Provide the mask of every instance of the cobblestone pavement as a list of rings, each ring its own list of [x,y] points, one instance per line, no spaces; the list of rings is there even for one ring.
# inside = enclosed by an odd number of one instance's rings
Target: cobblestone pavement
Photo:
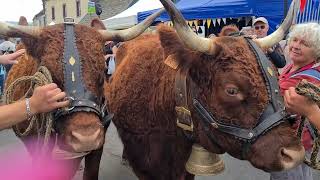
[[[137,179],[129,167],[125,166],[121,164],[121,155],[123,147],[119,139],[115,128],[112,123],[108,129],[106,140],[107,138],[107,142],[104,147],[104,152],[102,157],[100,170],[99,179],[104,180],[135,180]],[[226,168],[224,172],[218,175],[214,176],[200,177],[201,176],[196,177],[196,180],[261,180],[269,180],[269,174],[262,171],[254,168],[247,162],[238,160],[226,154],[221,156],[225,163]],[[6,153],[12,149],[12,147],[19,148],[24,148],[21,142],[15,137],[14,133],[10,130],[5,130],[0,133],[0,153]],[[314,171],[314,180],[320,180],[320,171]],[[82,171],[79,170],[74,180],[81,180]]]

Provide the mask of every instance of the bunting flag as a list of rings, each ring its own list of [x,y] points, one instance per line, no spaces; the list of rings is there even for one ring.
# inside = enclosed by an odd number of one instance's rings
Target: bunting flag
[[[224,23],[225,25],[226,23],[226,18],[222,18],[222,20]]]
[[[218,25],[220,25],[221,19],[219,17],[217,20]]]
[[[207,28],[209,28],[212,21],[211,19],[207,19]]]
[[[300,12],[303,12],[305,8],[307,0],[301,0],[300,5]]]
[[[196,28],[198,27],[198,20],[194,20],[193,22]]]
[[[216,26],[216,19],[212,19],[213,26]]]

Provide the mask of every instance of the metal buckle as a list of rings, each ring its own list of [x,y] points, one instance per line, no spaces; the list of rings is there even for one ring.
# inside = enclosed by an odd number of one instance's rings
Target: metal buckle
[[[72,103],[75,99],[73,97],[69,96],[64,99],[71,101],[70,102],[70,106]],[[65,112],[66,111],[70,111],[74,109],[76,107],[72,106],[71,107],[67,107],[63,108]]]
[[[193,131],[193,124],[191,116],[191,112],[187,109],[184,107],[180,106],[176,106],[175,108],[177,115],[177,122],[176,122],[178,127],[182,128],[184,130],[189,131]],[[183,123],[181,122],[190,122],[190,125]],[[181,120],[184,119],[185,121]]]

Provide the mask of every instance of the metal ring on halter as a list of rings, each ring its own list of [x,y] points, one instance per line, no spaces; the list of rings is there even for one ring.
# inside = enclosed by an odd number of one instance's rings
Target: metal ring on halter
[[[70,102],[71,105],[72,103],[72,101],[76,100],[72,97],[70,96],[69,96],[65,98],[65,100],[69,100]],[[66,111],[70,111],[74,109],[76,107],[73,106],[71,107],[65,107],[64,110]]]

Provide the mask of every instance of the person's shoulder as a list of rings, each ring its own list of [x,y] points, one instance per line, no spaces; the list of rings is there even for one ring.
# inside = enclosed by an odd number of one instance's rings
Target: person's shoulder
[[[320,66],[314,66],[310,67],[310,68],[293,75],[292,78],[301,79],[301,80],[304,79],[308,81],[309,82],[317,84],[320,84]]]

